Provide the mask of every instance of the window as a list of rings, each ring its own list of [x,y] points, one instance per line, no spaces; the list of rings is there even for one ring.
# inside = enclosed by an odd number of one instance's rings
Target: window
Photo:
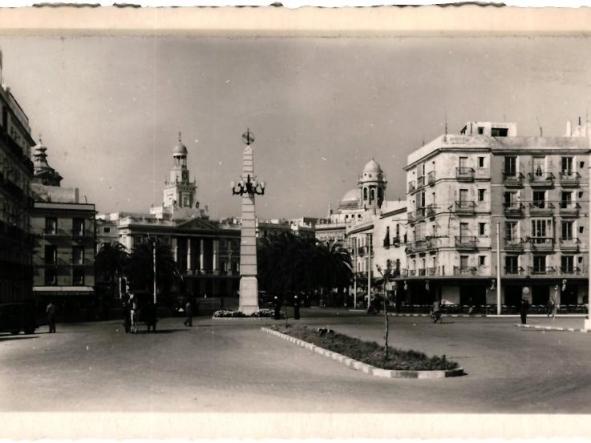
[[[484,133],[484,127],[478,127],[477,130],[479,135],[483,135]]]
[[[572,240],[573,238],[573,221],[563,221],[561,225],[561,239],[564,240]]]
[[[582,234],[584,233],[584,228],[583,226],[579,226],[579,233]]]
[[[480,224],[479,222],[478,228],[479,236],[485,236],[486,234],[486,223],[481,222]]]
[[[514,191],[510,191],[512,192],[505,192],[504,195],[504,204],[505,208],[515,208],[518,202],[518,193]]]
[[[84,219],[80,218],[74,218],[73,221],[73,235],[76,236],[83,236],[84,234]]]
[[[486,264],[486,256],[482,255],[481,254],[478,258],[479,262],[479,266],[485,266]]]
[[[505,272],[508,274],[517,274],[519,269],[518,262],[518,256],[506,256],[505,259]]]
[[[561,172],[565,175],[572,175],[573,171],[573,157],[562,157],[561,160]]]
[[[537,208],[545,208],[545,200],[546,192],[544,191],[533,191],[533,206]]]
[[[535,255],[533,258],[533,272],[536,273],[545,273],[546,271],[546,256],[540,255]]]
[[[468,270],[469,256],[465,255],[461,255],[460,258],[460,270]]]
[[[482,156],[478,157],[478,167],[480,168],[484,168],[485,166],[485,157],[480,157]]]
[[[572,273],[574,270],[574,256],[561,256],[561,271],[567,273]]]
[[[74,286],[80,286],[84,285],[84,269],[80,268],[74,268],[73,273],[73,277],[72,282]]]
[[[57,285],[57,274],[55,269],[47,268],[45,270],[45,285],[48,286],[52,286]]]
[[[82,247],[73,247],[72,252],[72,264],[77,265],[82,265],[84,262],[84,248]]]
[[[460,189],[459,192],[459,201],[460,203],[469,201],[468,200],[468,189]]]
[[[464,222],[460,223],[460,238],[464,238],[468,236],[469,232],[469,224]]]
[[[533,160],[533,172],[536,177],[542,177],[544,176],[545,168],[545,157],[534,157]]]
[[[486,189],[478,189],[478,201],[481,202],[485,200]]]
[[[551,220],[543,219],[533,219],[532,222],[532,233],[531,237],[533,238],[535,243],[544,243],[547,236],[547,232],[551,232]]]
[[[570,191],[563,191],[561,192],[561,196],[560,207],[563,208],[571,208],[572,206],[572,192]]]
[[[104,227],[103,230],[104,233],[110,233],[110,227]]]
[[[57,232],[57,219],[54,217],[47,217],[45,220],[45,233],[48,234],[56,234]]]
[[[46,245],[45,248],[45,264],[52,265],[56,264],[57,262],[57,249],[55,246],[51,245]]]
[[[512,222],[505,222],[505,239],[508,241],[514,241],[518,239],[518,223],[514,221],[510,221]]]
[[[493,128],[495,127],[491,128],[491,136],[494,137],[507,137],[508,133],[508,128]]]
[[[515,177],[517,174],[517,157],[513,156],[507,156],[504,160],[504,172],[505,176],[510,177]]]

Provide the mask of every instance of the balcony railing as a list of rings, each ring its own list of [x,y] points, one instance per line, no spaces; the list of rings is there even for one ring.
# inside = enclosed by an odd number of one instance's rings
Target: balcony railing
[[[421,276],[425,276],[426,274],[426,269],[422,268],[423,269],[418,269],[418,275]]]
[[[523,187],[523,174],[519,173],[505,172],[503,174],[503,182],[506,187]]]
[[[530,275],[555,275],[556,273],[556,268],[551,266],[547,267],[543,267],[531,266],[528,269]]]
[[[460,201],[455,201],[454,210],[457,215],[474,215],[475,213],[476,203],[473,201],[468,201],[462,200]]]
[[[416,220],[415,212],[411,211],[407,213],[407,218],[409,223],[414,223]]]
[[[523,208],[523,204],[519,203],[504,203],[504,215],[507,217],[523,217],[524,213]]]
[[[415,191],[416,191],[417,188],[416,185],[414,181],[409,181],[408,184],[408,192],[411,193]]]
[[[427,181],[428,185],[434,185],[436,180],[436,176],[435,171],[430,171],[427,175]]]
[[[525,269],[519,266],[512,266],[508,267],[505,267],[504,270],[505,275],[524,275],[525,271]]]
[[[559,241],[559,246],[561,251],[578,252],[579,250],[579,246],[580,240],[577,238],[560,238]]]
[[[426,217],[432,218],[430,217],[435,217],[436,213],[436,209],[434,204],[430,204],[425,208],[426,210]]]
[[[425,186],[425,176],[421,176],[417,177],[417,189],[421,188]]]
[[[519,239],[507,239],[507,237],[504,241],[504,247],[506,251],[519,252],[523,251],[524,247],[523,242]]]
[[[568,171],[561,171],[559,178],[561,187],[578,187],[580,184],[580,175],[578,172]]]
[[[530,185],[533,187],[552,187],[554,184],[554,175],[551,173],[538,171],[538,172],[528,174],[529,176]]]
[[[554,206],[553,204],[548,202],[542,201],[537,201],[529,204],[529,211],[531,216],[551,216],[553,212]]]
[[[474,179],[474,169],[470,167],[456,167],[456,179],[459,181],[473,181]]]
[[[455,239],[455,245],[456,249],[467,250],[472,250],[477,249],[477,243],[478,241],[477,237],[473,236],[456,236]]]
[[[577,202],[567,201],[561,201],[560,204],[560,208],[559,212],[561,217],[577,217],[579,216],[579,212],[580,206]]]
[[[425,217],[426,212],[426,208],[424,207],[417,207],[416,210],[416,220],[417,222],[423,220]]]
[[[432,276],[436,275],[436,268],[434,267],[430,267],[428,268],[427,269],[427,275]]]
[[[532,250],[541,251],[549,251],[553,250],[554,246],[554,239],[551,237],[530,237],[530,242]]]
[[[470,276],[477,275],[478,272],[478,268],[474,267],[462,267],[454,266],[453,271],[454,275],[457,276]]]
[[[566,275],[586,275],[586,274],[585,270],[578,267],[569,266],[567,267],[561,267],[560,269],[560,273]]]

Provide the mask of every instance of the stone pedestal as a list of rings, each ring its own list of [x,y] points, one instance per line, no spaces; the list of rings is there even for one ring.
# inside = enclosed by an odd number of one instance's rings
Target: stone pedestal
[[[254,194],[244,193],[241,199],[241,236],[240,259],[240,269],[239,310],[248,315],[258,310],[258,295],[256,241],[256,227],[255,198]],[[252,146],[247,145],[243,152],[243,160],[242,179],[245,183],[248,178],[254,179],[254,158]]]

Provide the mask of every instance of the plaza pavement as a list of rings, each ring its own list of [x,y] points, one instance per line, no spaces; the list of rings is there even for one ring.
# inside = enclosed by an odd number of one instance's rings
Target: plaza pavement
[[[590,413],[591,407],[591,334],[571,334],[515,328],[516,319],[451,318],[435,325],[427,318],[390,318],[390,342],[392,346],[435,354],[444,354],[464,367],[468,376],[440,380],[382,379],[352,370],[332,360],[261,332],[260,326],[274,324],[274,320],[229,321],[195,318],[194,328],[183,328],[183,318],[161,319],[158,334],[124,334],[119,321],[58,325],[58,334],[46,334],[44,328],[32,336],[0,335],[0,411],[81,412],[204,412],[379,413]],[[383,317],[337,310],[305,309],[300,323],[331,328],[350,335],[381,342],[383,335]],[[556,323],[579,322],[583,319],[556,319]]]

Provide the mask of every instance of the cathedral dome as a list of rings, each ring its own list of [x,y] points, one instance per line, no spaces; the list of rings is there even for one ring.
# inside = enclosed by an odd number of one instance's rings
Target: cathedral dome
[[[343,197],[339,203],[339,209],[357,209],[359,206],[359,189],[352,189],[345,193]]]
[[[187,147],[182,143],[181,133],[179,131],[178,139],[178,143],[174,146],[173,151],[173,156],[186,156],[188,153]]]
[[[364,167],[360,179],[362,181],[368,181],[383,180],[383,171],[379,164],[372,158]]]

